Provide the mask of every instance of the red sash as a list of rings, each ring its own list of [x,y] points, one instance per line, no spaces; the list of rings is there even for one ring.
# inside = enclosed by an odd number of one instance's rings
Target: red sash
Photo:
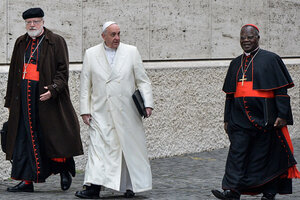
[[[237,82],[236,93],[235,91],[234,96],[235,98],[240,97],[259,97],[270,98],[274,98],[275,96],[273,91],[269,91],[255,90],[253,88],[253,82],[251,81],[245,81],[244,83],[240,82]]]
[[[287,126],[286,126],[281,129],[281,130],[287,142],[292,153],[293,155],[294,151],[294,150],[290,136],[290,134],[289,134]],[[287,178],[291,179],[294,178],[300,178],[300,173],[297,168],[295,164],[294,166],[293,166],[288,169],[288,173]]]

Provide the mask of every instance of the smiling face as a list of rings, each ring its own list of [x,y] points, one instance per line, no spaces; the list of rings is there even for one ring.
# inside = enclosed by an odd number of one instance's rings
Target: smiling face
[[[242,28],[240,34],[240,44],[243,50],[247,53],[249,53],[256,49],[259,45],[259,38],[260,40],[259,32],[254,27],[250,26],[246,26]]]
[[[119,46],[120,42],[120,29],[118,25],[117,24],[113,24],[107,27],[107,28],[102,35],[103,40],[104,40],[107,47],[115,49]]]

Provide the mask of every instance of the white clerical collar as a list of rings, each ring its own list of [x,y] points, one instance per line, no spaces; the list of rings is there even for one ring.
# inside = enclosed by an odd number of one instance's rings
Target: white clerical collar
[[[259,45],[256,49],[248,53],[246,52],[243,53],[247,56],[248,56],[253,52],[257,51],[259,49]]]
[[[104,42],[104,48],[106,53],[107,59],[111,67],[113,67],[114,63],[114,58],[116,54],[116,50],[118,49],[109,48]]]
[[[104,41],[104,47],[106,51],[111,52],[116,52],[117,49],[115,49],[108,47],[105,43]]]

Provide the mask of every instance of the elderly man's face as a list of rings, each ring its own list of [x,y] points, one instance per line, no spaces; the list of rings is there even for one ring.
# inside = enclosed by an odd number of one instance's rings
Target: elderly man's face
[[[259,36],[257,31],[254,27],[250,26],[246,26],[241,29],[240,38],[240,44],[243,50],[248,53],[256,49],[259,45]]]
[[[43,18],[29,18],[25,20],[26,29],[29,36],[34,37],[36,37],[40,35],[42,31],[44,23]]]
[[[116,24],[111,24],[102,35],[103,39],[105,42],[106,46],[109,46],[107,47],[115,49],[119,46],[120,42],[120,29],[118,25]]]

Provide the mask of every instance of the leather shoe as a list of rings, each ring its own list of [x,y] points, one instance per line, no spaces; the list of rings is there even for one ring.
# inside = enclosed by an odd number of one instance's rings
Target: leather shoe
[[[69,172],[67,171],[62,172],[60,173],[61,181],[61,189],[64,190],[68,190],[70,187],[72,182],[72,178]]]
[[[33,183],[29,184],[25,184],[24,180],[23,182],[22,180],[20,183],[15,186],[7,188],[7,191],[10,192],[34,192],[34,190]]]
[[[275,198],[276,194],[270,193],[263,193],[263,195],[261,199],[262,200],[275,200]]]
[[[124,192],[124,197],[127,198],[132,198],[136,195],[135,194],[132,190],[126,190],[125,194]]]
[[[226,200],[240,200],[240,194],[236,192],[230,190],[226,190],[222,192],[217,190],[213,190],[211,191],[216,198]]]
[[[83,199],[99,199],[100,197],[99,198],[101,186],[91,184],[93,185],[89,186],[85,186],[85,190],[79,191],[76,192],[75,195],[76,196]]]

